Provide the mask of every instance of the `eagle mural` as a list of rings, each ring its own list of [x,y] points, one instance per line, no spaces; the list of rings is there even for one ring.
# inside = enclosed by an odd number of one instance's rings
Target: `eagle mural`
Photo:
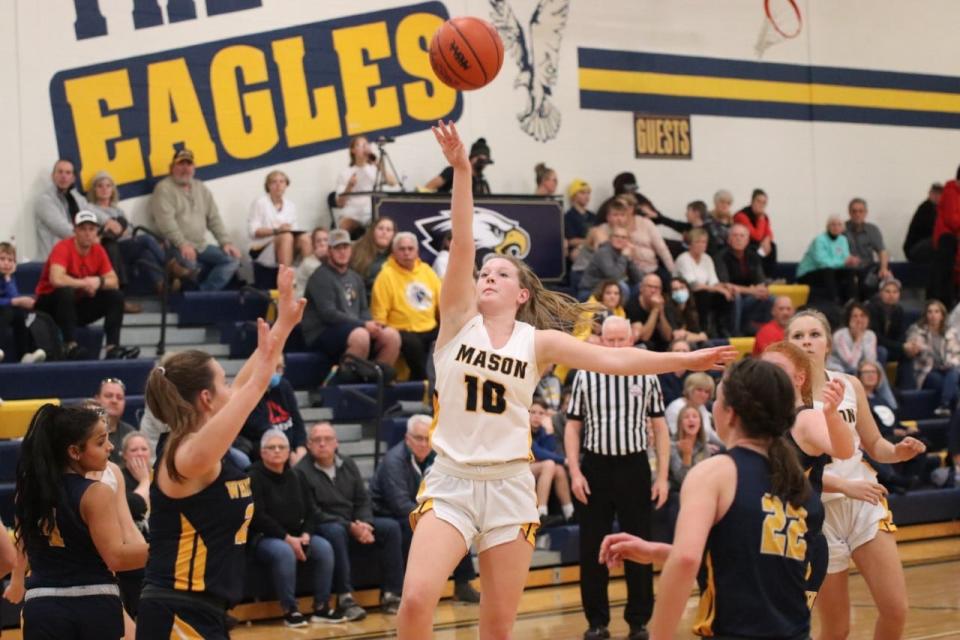
[[[493,210],[476,206],[474,210],[473,233],[478,254],[493,252],[510,255],[522,259],[530,253],[531,241],[528,232],[521,228],[516,220],[512,220]],[[449,210],[442,210],[439,215],[417,220],[414,224],[423,236],[422,245],[434,254],[439,252],[444,235],[452,228]]]
[[[522,130],[539,142],[545,142],[556,137],[561,124],[561,114],[556,105],[551,101],[552,91],[558,79],[559,54],[563,30],[567,20],[570,0],[540,0],[526,27],[519,21],[506,0],[490,0],[492,20],[504,44],[518,65],[519,71],[513,87],[523,87],[528,94],[524,110],[517,115]]]

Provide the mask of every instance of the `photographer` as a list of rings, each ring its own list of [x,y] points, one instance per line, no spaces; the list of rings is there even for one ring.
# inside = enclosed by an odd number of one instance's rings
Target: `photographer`
[[[493,164],[489,146],[484,138],[479,138],[471,147],[469,153],[469,159],[472,169],[472,189],[474,197],[491,194],[490,186],[482,174],[486,166]],[[425,189],[449,194],[453,183],[453,168],[449,165],[438,175],[424,185]]]

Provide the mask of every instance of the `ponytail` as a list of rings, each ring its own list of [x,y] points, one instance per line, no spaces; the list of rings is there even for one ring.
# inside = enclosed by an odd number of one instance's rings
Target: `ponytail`
[[[800,506],[808,499],[811,489],[797,455],[794,447],[787,442],[785,436],[774,437],[771,443],[768,452],[771,471],[771,482],[774,493],[787,501],[796,508]]]
[[[161,366],[155,367],[148,376],[145,393],[146,403],[153,415],[171,428],[163,454],[167,474],[174,482],[182,482],[185,478],[176,470],[175,455],[183,440],[199,426],[200,414],[195,404],[202,390],[214,391],[214,372],[210,364],[213,358],[208,354],[198,350],[190,350],[168,356]]]

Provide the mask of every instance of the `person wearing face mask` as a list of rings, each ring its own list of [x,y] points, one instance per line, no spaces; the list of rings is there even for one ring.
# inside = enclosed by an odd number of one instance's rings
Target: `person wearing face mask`
[[[246,421],[240,433],[236,446],[249,455],[253,461],[259,458],[259,451],[256,443],[260,442],[264,433],[270,429],[278,429],[287,436],[290,446],[290,464],[294,465],[306,454],[306,435],[305,426],[299,410],[293,387],[283,376],[284,364],[281,356],[271,377],[268,388]]]
[[[828,219],[825,232],[815,237],[804,254],[797,268],[797,281],[810,287],[810,302],[824,301],[842,305],[854,295],[855,290],[854,275],[851,268],[857,260],[850,255],[849,242],[843,232],[844,227],[842,218],[837,215],[831,215]]]
[[[672,340],[684,340],[691,343],[699,343],[708,339],[707,333],[702,330],[700,317],[695,303],[691,301],[691,296],[689,284],[683,277],[677,276],[671,279],[671,297],[668,306],[672,311],[672,316],[675,320]]]

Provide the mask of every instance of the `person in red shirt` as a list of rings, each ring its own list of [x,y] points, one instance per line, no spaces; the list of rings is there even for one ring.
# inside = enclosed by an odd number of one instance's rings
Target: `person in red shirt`
[[[772,230],[766,211],[768,196],[762,189],[756,188],[752,192],[750,205],[745,207],[735,214],[733,222],[746,226],[750,232],[750,246],[757,251],[763,260],[763,268],[768,277],[776,277],[777,257],[777,247],[773,240]]]
[[[772,320],[761,326],[756,335],[754,347],[752,353],[757,358],[769,345],[783,340],[786,327],[795,312],[791,298],[787,296],[780,296],[775,299],[772,311]]]
[[[957,240],[960,236],[960,167],[958,167],[955,180],[950,180],[945,184],[937,206],[937,214],[933,234],[933,246],[937,251],[932,268],[931,286],[926,297],[939,299],[951,308],[955,299],[955,285],[960,282],[960,244]],[[951,268],[950,255],[954,255]]]
[[[105,251],[98,241],[98,226],[96,214],[82,209],[74,217],[74,235],[55,244],[44,266],[35,292],[37,297],[35,308],[51,315],[63,334],[65,356],[69,359],[81,359],[87,356],[76,340],[76,328],[103,318],[107,344],[106,359],[135,358],[140,354],[137,347],[126,348],[119,345],[119,339],[123,318],[124,298],[118,287],[118,278]]]

